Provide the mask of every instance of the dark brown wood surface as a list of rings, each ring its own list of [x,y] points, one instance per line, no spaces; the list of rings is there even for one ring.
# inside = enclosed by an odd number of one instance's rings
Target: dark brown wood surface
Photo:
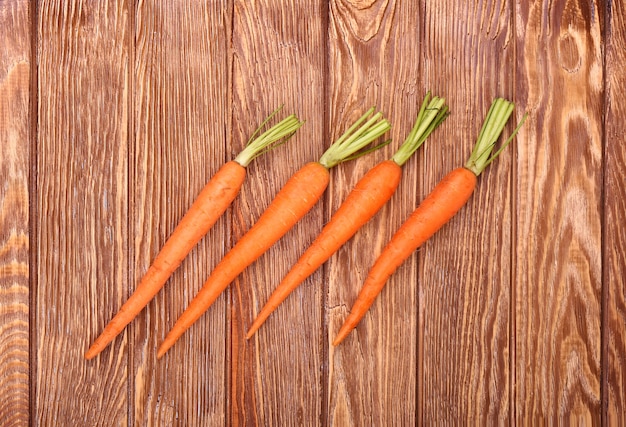
[[[604,155],[603,235],[602,318],[601,357],[603,374],[601,383],[602,411],[603,419],[613,425],[623,422],[626,403],[626,279],[624,274],[626,266],[626,148],[624,136],[626,129],[626,109],[618,96],[626,90],[626,51],[623,47],[626,43],[626,9],[623,2],[614,2],[612,9],[608,11],[605,21],[605,78],[604,82],[605,102],[603,139],[604,143]]]
[[[403,0],[211,1],[5,1],[0,4],[0,425],[487,425],[563,423],[620,425],[626,421],[626,149],[622,95],[626,89],[626,8],[619,1],[407,1]],[[246,270],[160,361],[155,349],[227,250],[248,230],[288,179],[304,162],[315,161],[349,124],[373,104],[392,122],[391,146],[331,169],[331,182],[321,202],[264,255]],[[351,306],[370,267],[394,231],[441,178],[467,158],[491,101],[500,95],[516,102],[515,122],[527,111],[529,118],[512,145],[480,176],[475,194],[458,215],[399,268],[356,330],[337,348],[330,344]],[[233,159],[265,116],[280,105],[306,122],[291,141],[251,163],[240,195],[140,315],[94,360],[86,361],[82,354],[130,293],[201,188],[225,161]],[[332,258],[292,293],[251,340],[244,339],[247,328],[276,285],[367,170],[392,154],[408,132],[427,90],[446,98],[452,114],[403,168],[403,180],[389,203]]]
[[[31,196],[31,188],[29,178],[31,157],[32,119],[30,106],[31,48],[31,12],[27,1],[16,1],[8,7],[0,3],[0,24],[2,28],[2,49],[0,53],[0,255],[0,397],[0,422],[13,425],[26,424],[29,420],[31,358],[29,354],[31,339],[29,323],[31,297],[29,291],[30,263],[29,242],[30,220],[29,200]]]
[[[36,59],[31,62],[37,65],[37,93],[30,93],[37,103],[35,180],[31,202],[35,204],[36,215],[32,220],[36,225],[36,234],[31,237],[35,277],[31,278],[31,303],[32,316],[31,350],[37,349],[30,359],[37,364],[31,368],[31,385],[34,389],[31,404],[31,420],[35,425],[102,423],[123,424],[128,422],[128,369],[129,339],[125,332],[112,346],[111,353],[92,364],[76,363],[85,351],[78,343],[84,338],[91,337],[100,326],[102,316],[109,316],[128,294],[129,196],[129,82],[131,38],[129,20],[129,3],[121,3],[112,8],[96,2],[82,3],[51,2],[40,4],[37,11]]]
[[[137,283],[164,242],[204,185],[229,154],[227,148],[230,141],[230,62],[228,51],[231,29],[231,8],[214,2],[173,2],[165,1],[136,3],[132,27],[134,69],[130,74],[133,117],[128,120],[132,135],[130,158],[135,159],[129,166],[129,234],[138,237],[129,242],[130,279],[126,283]],[[168,425],[176,420],[184,426],[200,421],[207,425],[218,425],[225,422],[227,363],[225,301],[218,301],[213,309],[164,360],[158,361],[154,351],[171,325],[203,283],[211,268],[224,254],[228,223],[222,219],[196,247],[145,311],[145,315],[130,326],[128,388],[130,395],[129,418],[132,425]],[[212,372],[209,377],[201,372]]]
[[[532,116],[520,137],[526,142],[517,145],[518,160],[515,184],[517,216],[514,228],[517,242],[514,249],[514,290],[515,294],[514,327],[515,362],[513,373],[517,385],[513,401],[515,418],[520,421],[536,415],[551,418],[566,415],[587,423],[600,421],[601,397],[600,377],[601,373],[602,221],[604,83],[602,43],[606,10],[594,1],[587,4],[565,1],[546,10],[538,4],[519,3],[517,14],[520,18],[517,27],[517,71],[518,95]],[[542,236],[532,240],[523,236]]]

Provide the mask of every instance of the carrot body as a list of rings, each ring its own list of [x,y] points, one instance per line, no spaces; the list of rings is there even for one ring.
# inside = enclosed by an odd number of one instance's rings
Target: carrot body
[[[398,230],[384,249],[371,269],[354,305],[334,341],[332,345],[338,345],[356,326],[373,303],[391,275],[412,253],[444,225],[464,206],[475,189],[477,178],[474,172],[462,167],[454,170],[444,177]]]
[[[232,202],[239,192],[246,174],[244,167],[232,160],[223,165],[220,169],[205,186],[173,232],[132,294],[94,342],[84,356],[90,360],[104,349],[137,315],[158,292],[164,285],[173,272],[181,263],[183,259],[216,222]]]
[[[370,170],[357,184],[315,240],[284,278],[272,294],[254,321],[247,334],[249,339],[269,316],[286,298],[295,289],[359,230],[367,221],[373,217],[395,192],[400,182],[402,170],[400,166],[392,160],[385,160]]]
[[[158,349],[157,357],[161,358],[165,353],[194,322],[200,318],[225,289],[243,270],[257,259],[298,222],[317,202],[328,185],[329,181],[329,171],[318,162],[311,162],[304,166],[290,178],[252,228],[244,235],[215,268],[199,292],[176,322],[174,326]]]

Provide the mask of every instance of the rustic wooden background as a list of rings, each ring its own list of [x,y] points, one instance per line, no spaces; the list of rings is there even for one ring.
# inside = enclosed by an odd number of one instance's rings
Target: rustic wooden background
[[[626,89],[626,12],[624,2],[587,0],[517,1],[398,0],[50,1],[0,0],[0,425],[407,425],[458,422],[462,424],[526,424],[540,421],[583,420],[590,424],[623,420],[626,403],[626,129],[623,96]],[[156,361],[156,347],[224,253],[256,219],[288,177],[305,161],[315,160],[344,127],[371,105],[377,105],[393,124],[391,147],[335,168],[325,198],[305,219],[241,276],[163,360]],[[465,162],[490,102],[499,95],[516,101],[516,122],[526,110],[530,116],[513,145],[480,177],[478,190],[464,209],[396,273],[358,329],[338,348],[328,345],[348,311],[373,260],[395,228],[448,170]],[[88,363],[82,356],[88,345],[120,306],[201,187],[223,163],[239,151],[256,125],[280,103],[307,122],[291,142],[253,163],[241,195],[148,307],[98,358]],[[426,90],[445,97],[453,114],[404,168],[404,181],[388,206],[281,306],[253,339],[247,342],[242,335],[276,284],[367,168],[389,156],[408,132]]]

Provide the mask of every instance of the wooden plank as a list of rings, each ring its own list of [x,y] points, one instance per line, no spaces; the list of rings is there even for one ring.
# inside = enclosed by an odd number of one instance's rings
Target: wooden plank
[[[513,151],[509,148],[479,176],[475,192],[465,207],[418,252],[419,318],[419,420],[425,424],[507,424],[510,417],[510,352],[511,254],[511,178],[513,174],[511,159]],[[440,131],[438,144],[426,147],[418,194],[422,200],[451,169],[464,165],[470,154],[490,105],[497,96],[514,100],[512,72],[514,62],[512,38],[511,3],[506,1],[490,2],[428,1],[425,6],[424,55],[424,85],[447,97],[452,113]],[[503,133],[510,134],[517,112]]]
[[[372,105],[377,105],[394,127],[387,137],[393,138],[392,144],[379,151],[351,162],[340,165],[333,171],[326,212],[329,217],[340,205],[360,178],[378,162],[391,157],[410,131],[425,93],[421,79],[421,51],[416,50],[423,38],[423,13],[418,2],[393,1],[381,2],[331,1],[329,23],[329,80],[328,108],[329,138],[333,140],[340,136],[347,126]],[[417,357],[417,265],[413,259],[394,275],[366,316],[346,340],[337,347],[331,346],[329,356],[328,423],[336,425],[410,425],[416,423]],[[421,152],[405,164],[401,184],[389,203],[328,261],[326,269],[328,276],[328,342],[332,341],[348,313],[375,258],[409,211],[417,204],[417,178],[421,173]],[[425,143],[431,147],[438,143],[434,137]]]
[[[229,48],[232,7],[229,1],[215,2],[158,1],[138,3],[135,25],[136,48],[134,85],[135,97],[135,135],[131,190],[132,278],[131,290],[135,287],[166,240],[206,183],[230,155],[228,151],[231,101]],[[198,244],[132,326],[131,373],[132,423],[136,425],[217,425],[226,423],[226,304],[223,298],[196,324],[162,360],[156,361],[156,348],[204,282],[211,269],[221,257],[228,242],[228,215],[224,215]]]
[[[559,420],[590,424],[600,422],[600,309],[602,270],[601,264],[602,172],[603,76],[602,31],[603,15],[602,1],[553,1],[548,8],[544,2],[518,2],[516,6],[517,99],[529,109],[530,117],[520,134],[517,149],[516,207],[514,261],[515,301],[514,321],[515,329],[515,419],[524,424],[542,421],[553,423]]]
[[[604,265],[603,346],[603,375],[602,394],[606,425],[626,424],[626,327],[626,282],[623,277],[626,272],[626,185],[626,146],[624,142],[626,109],[623,104],[622,97],[626,90],[626,73],[623,68],[626,61],[626,9],[623,2],[608,2],[606,42],[606,106],[604,144],[605,149],[604,200],[604,237],[603,250]]]
[[[7,425],[27,425],[29,421],[29,397],[30,393],[29,378],[30,367],[29,358],[29,265],[29,181],[31,130],[30,98],[31,48],[31,11],[27,0],[9,3],[0,3],[0,112],[0,200],[0,397],[0,420]]]
[[[323,1],[289,2],[276,0],[264,2],[235,1],[233,24],[233,137],[231,150],[236,153],[242,149],[252,130],[272,110],[283,103],[282,117],[294,113],[306,123],[287,144],[255,160],[248,168],[248,180],[236,202],[233,221],[233,245],[258,218],[290,176],[307,162],[317,160],[328,143],[324,133],[325,25]],[[323,203],[319,203],[289,232],[240,276],[231,287],[231,371],[230,388],[231,404],[230,425],[298,425],[314,423],[321,418],[323,385],[324,346],[322,340],[322,271],[315,274],[285,301],[251,340],[245,341],[245,334],[253,319],[289,268],[323,225]]]
[[[34,425],[121,425],[127,423],[127,339],[125,334],[93,362],[85,362],[83,353],[126,296],[128,273],[126,253],[127,243],[128,194],[127,190],[128,146],[129,46],[131,42],[128,25],[129,3],[121,1],[113,5],[103,2],[41,1],[38,9],[39,109],[37,180],[37,247],[33,248],[37,255],[36,328],[34,348],[37,352],[36,388],[33,417]]]

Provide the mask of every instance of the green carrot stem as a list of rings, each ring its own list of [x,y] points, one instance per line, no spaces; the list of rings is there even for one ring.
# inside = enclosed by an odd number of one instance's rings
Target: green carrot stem
[[[363,148],[389,130],[391,126],[387,120],[383,118],[382,113],[378,112],[370,118],[367,118],[375,111],[375,107],[372,107],[346,130],[344,134],[335,141],[324,153],[319,160],[320,164],[329,169],[344,161],[350,160],[373,150],[371,149],[363,152],[358,152]],[[372,148],[377,149],[385,145],[384,143]]]
[[[494,147],[514,109],[514,103],[502,98],[496,98],[492,104],[488,112],[472,152],[465,165],[465,167],[473,172],[476,176],[480,175],[483,171],[504,149],[510,143],[517,133],[529,114],[524,114],[520,122],[509,137],[496,152],[492,154]]]
[[[255,158],[269,151],[286,142],[303,124],[294,114],[290,115],[257,137],[257,135],[260,131],[274,115],[282,109],[282,106],[272,112],[261,124],[255,131],[248,142],[245,148],[238,154],[234,160],[245,167]]]
[[[428,91],[424,99],[414,125],[411,131],[404,142],[391,159],[401,167],[407,161],[424,142],[429,135],[444,121],[449,114],[448,108],[445,104],[445,99],[436,96],[431,99],[431,93]]]

